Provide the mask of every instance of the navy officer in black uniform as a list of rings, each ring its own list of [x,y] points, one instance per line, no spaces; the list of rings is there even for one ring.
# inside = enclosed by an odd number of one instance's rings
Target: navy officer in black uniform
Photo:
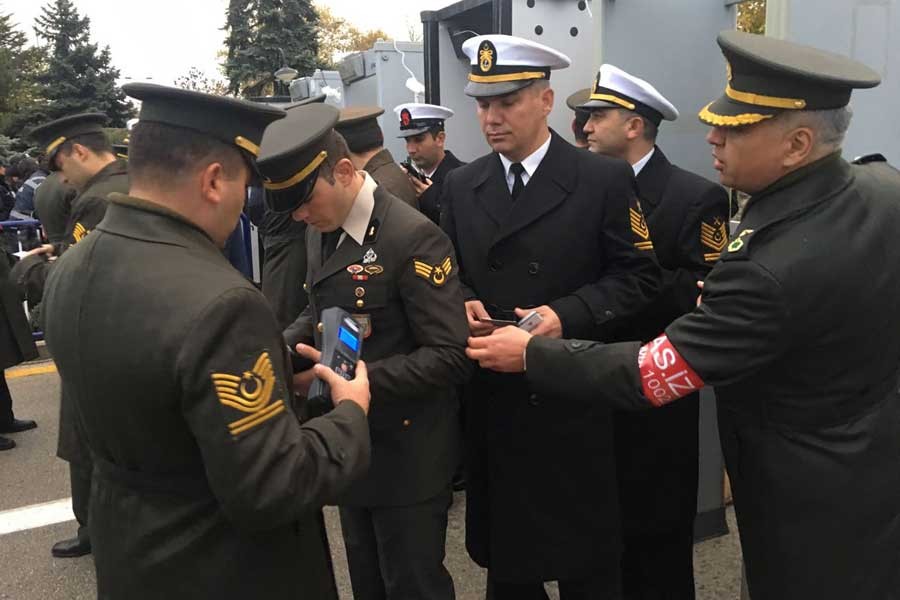
[[[365,470],[369,459],[368,390],[364,367],[350,383],[317,365],[339,402],[331,413],[301,425],[294,413],[286,350],[277,322],[262,295],[227,262],[221,251],[241,212],[264,128],[285,113],[267,106],[150,84],[127,84],[123,91],[142,102],[140,121],[132,131],[130,149],[131,195],[113,194],[104,221],[60,258],[47,283],[46,338],[81,424],[94,461],[90,517],[99,598],[157,599],[335,598],[328,548],[317,526],[316,514]]]
[[[679,112],[653,85],[610,64],[603,64],[589,95],[578,107],[590,115],[584,128],[591,151],[627,160],[635,172],[641,203],[658,260],[663,270],[663,286],[655,300],[639,314],[620,325],[617,338],[650,341],[674,319],[694,309],[698,294],[697,281],[704,279],[728,243],[728,197],[723,187],[671,164],[655,141],[662,122],[676,120]],[[694,521],[697,505],[699,446],[699,392],[655,412],[618,411],[615,418],[616,463],[623,518],[623,589],[626,600],[690,600],[694,599],[693,554]]]
[[[354,596],[358,600],[406,599],[449,600],[454,597],[453,581],[443,564],[451,479],[458,460],[459,424],[455,387],[468,379],[472,365],[464,355],[467,327],[455,254],[448,238],[434,223],[376,183],[372,176],[355,168],[342,136],[331,129],[339,115],[331,106],[300,107],[268,129],[261,149],[260,168],[266,179],[267,197],[275,211],[291,213],[309,224],[307,235],[308,266],[306,284],[310,304],[284,333],[288,344],[320,345],[318,319],[324,309],[337,306],[353,314],[364,330],[363,357],[368,362],[373,401],[369,420],[373,447],[370,471],[339,499],[341,521]],[[311,372],[295,376],[301,393],[311,382]]]
[[[418,173],[426,178],[424,181],[409,172],[410,182],[416,191],[418,198],[419,209],[436,224],[440,224],[441,205],[440,200],[440,193],[444,180],[449,172],[465,164],[461,161],[449,150],[445,148],[446,138],[445,121],[454,115],[451,109],[437,105],[418,103],[407,103],[395,107],[394,111],[399,119],[400,135],[405,141],[409,159]]]
[[[633,410],[666,406],[706,385],[716,385],[721,442],[732,484],[750,595],[763,599],[880,600],[898,598],[900,584],[900,403],[897,392],[900,373],[900,251],[895,238],[900,226],[900,173],[881,161],[851,166],[840,157],[840,146],[852,114],[847,107],[852,89],[874,87],[881,80],[876,72],[845,57],[776,39],[728,30],[717,39],[729,64],[725,94],[700,112],[700,119],[714,127],[707,136],[722,183],[752,195],[736,234],[705,281],[701,305],[667,327],[664,333],[645,346],[638,342],[610,344],[532,337],[510,328],[472,342],[471,358],[500,371],[527,371],[527,380],[538,390],[552,390],[565,399],[565,407],[602,403]]]
[[[548,81],[551,70],[569,66],[569,58],[551,48],[513,36],[491,35],[472,38],[463,45],[473,68],[465,92],[476,99],[479,122],[493,152],[451,172],[444,185],[443,225],[457,248],[471,334],[488,335],[495,327],[483,319],[515,320],[534,308],[544,320],[535,332],[539,336],[603,338],[607,326],[619,316],[632,315],[655,296],[660,276],[634,189],[633,172],[626,162],[576,149],[546,125],[555,97]],[[619,514],[611,433],[611,412],[602,404],[559,407],[557,395],[535,394],[524,378],[480,370],[466,394],[467,500],[467,548],[476,563],[489,569],[489,583],[495,600],[546,598],[542,582],[558,580],[563,600],[617,596],[619,585]]]

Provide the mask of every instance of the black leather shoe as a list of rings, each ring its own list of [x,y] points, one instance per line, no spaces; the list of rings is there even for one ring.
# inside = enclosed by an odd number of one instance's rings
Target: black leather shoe
[[[16,433],[36,428],[37,426],[36,422],[32,420],[27,420],[13,419],[10,423],[0,426],[0,433]]]
[[[16,446],[15,442],[11,439],[0,436],[0,451],[9,450]]]
[[[92,551],[90,540],[77,537],[58,542],[52,547],[51,552],[54,557],[61,558],[71,558],[83,556],[91,553]]]

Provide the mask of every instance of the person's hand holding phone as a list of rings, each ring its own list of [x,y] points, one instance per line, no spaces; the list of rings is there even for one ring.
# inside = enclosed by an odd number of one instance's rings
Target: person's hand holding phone
[[[484,307],[483,303],[477,299],[465,302],[468,323],[472,336],[476,337],[488,335],[495,329],[495,325],[489,322],[490,316]]]
[[[416,192],[417,197],[421,196],[421,195],[432,186],[432,180],[414,168],[410,162],[404,162],[399,164],[401,168],[407,175],[412,185]]]

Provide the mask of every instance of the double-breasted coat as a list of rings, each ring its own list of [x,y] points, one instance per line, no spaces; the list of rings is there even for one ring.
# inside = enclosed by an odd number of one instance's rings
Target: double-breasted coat
[[[641,204],[663,275],[661,288],[657,297],[636,316],[625,320],[619,338],[648,341],[656,337],[675,319],[693,310],[700,292],[696,283],[704,279],[728,244],[729,203],[726,191],[719,185],[671,164],[658,146],[650,159],[636,177]],[[699,393],[656,411],[618,411],[615,417],[616,453],[624,531],[626,536],[692,532],[697,506]]]
[[[444,186],[442,224],[456,247],[466,299],[479,299],[494,318],[514,319],[513,309],[549,305],[561,319],[564,335],[600,339],[611,320],[637,312],[658,290],[660,274],[646,226],[637,203],[632,168],[624,161],[582,152],[554,133],[546,154],[514,205],[499,155],[489,154],[451,172]],[[466,394],[467,496],[467,547],[473,559],[503,581],[575,580],[595,576],[599,564],[618,569],[620,534],[610,409],[602,404],[573,406],[551,392],[537,394],[522,376],[478,370]]]

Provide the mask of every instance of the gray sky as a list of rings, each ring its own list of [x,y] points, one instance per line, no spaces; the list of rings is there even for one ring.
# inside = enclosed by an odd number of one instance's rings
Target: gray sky
[[[170,84],[177,77],[185,74],[192,65],[206,72],[208,76],[219,75],[217,52],[223,48],[224,32],[220,30],[224,23],[228,0],[73,0],[81,14],[90,17],[93,41],[110,46],[113,60],[123,77],[142,80],[151,78],[155,83]],[[398,40],[408,40],[408,25],[421,26],[419,13],[424,10],[433,10],[449,4],[454,0],[315,0],[316,4],[325,6],[363,30],[380,28]],[[47,2],[43,0],[0,0],[0,13],[10,13],[33,42],[32,22]]]

